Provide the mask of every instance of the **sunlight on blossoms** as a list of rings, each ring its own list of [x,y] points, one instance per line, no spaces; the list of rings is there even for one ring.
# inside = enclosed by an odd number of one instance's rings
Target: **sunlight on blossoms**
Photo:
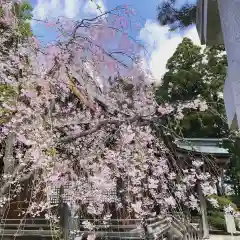
[[[168,117],[174,115],[179,121],[183,118],[185,109],[206,111],[208,107],[206,102],[198,99],[182,103],[159,105],[155,99],[155,80],[150,71],[144,56],[145,47],[139,42],[129,35],[130,28],[137,25],[132,20],[137,12],[128,5],[119,6],[106,12],[100,1],[92,1],[86,11],[90,14],[93,2],[101,13],[95,16],[78,20],[69,16],[74,9],[71,5],[75,1],[69,1],[67,13],[54,20],[48,19],[49,7],[45,1],[46,9],[38,9],[39,19],[31,20],[55,30],[57,38],[53,42],[45,44],[38,36],[19,37],[19,25],[12,24],[21,21],[9,10],[13,2],[4,1],[3,8],[5,14],[3,20],[6,30],[2,32],[4,57],[0,84],[9,87],[4,91],[11,94],[1,96],[1,127],[0,138],[2,146],[3,175],[4,181],[0,189],[0,208],[13,204],[24,194],[22,201],[26,206],[19,215],[23,217],[28,216],[37,217],[42,216],[55,224],[61,222],[58,207],[64,205],[75,220],[91,233],[87,236],[87,240],[93,240],[97,237],[94,232],[97,228],[95,221],[107,227],[110,221],[120,217],[124,219],[138,219],[142,225],[142,219],[159,215],[163,216],[183,207],[199,210],[199,202],[195,188],[199,185],[206,197],[215,193],[215,179],[203,168],[204,162],[192,159],[187,163],[182,164],[167,142],[162,122]],[[50,3],[58,5],[56,0]],[[218,204],[210,199],[213,205]]]

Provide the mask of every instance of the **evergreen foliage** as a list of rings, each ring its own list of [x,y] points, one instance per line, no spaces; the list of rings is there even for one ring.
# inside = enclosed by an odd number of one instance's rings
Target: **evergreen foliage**
[[[16,15],[17,19],[17,30],[19,37],[29,37],[33,35],[31,28],[30,22],[33,16],[32,13],[33,8],[32,7],[28,2],[24,2],[20,3],[15,2],[11,10],[15,17]],[[0,18],[3,18],[4,16],[4,12],[1,6],[0,7]]]
[[[159,104],[166,103],[171,103],[182,102],[192,100],[199,98],[206,101],[208,105],[208,110],[204,112],[201,112],[197,110],[189,109],[184,114],[183,119],[176,119],[172,118],[168,119],[166,123],[169,127],[174,129],[178,135],[186,137],[211,138],[218,138],[227,137],[229,133],[228,127],[226,121],[224,104],[222,95],[226,72],[227,61],[223,46],[202,49],[198,46],[194,45],[190,39],[184,38],[182,42],[177,48],[174,54],[169,60],[167,64],[167,71],[162,80],[162,85],[156,90],[156,99]]]
[[[183,28],[195,23],[196,21],[196,5],[194,4],[190,4],[186,2],[179,8],[176,7],[176,0],[166,0],[160,4],[157,9],[157,16],[158,20],[161,25],[170,25],[170,30],[174,30],[178,28]]]

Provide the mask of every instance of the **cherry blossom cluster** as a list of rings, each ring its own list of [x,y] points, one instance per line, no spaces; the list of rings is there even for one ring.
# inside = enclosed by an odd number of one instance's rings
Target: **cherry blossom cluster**
[[[213,192],[212,187],[213,180],[210,175],[201,173],[201,163],[196,162],[190,167],[179,168],[177,159],[157,132],[152,126],[156,120],[161,122],[162,117],[174,112],[181,117],[185,108],[199,108],[204,111],[207,105],[199,101],[179,106],[158,106],[154,98],[153,79],[142,58],[142,46],[127,34],[131,23],[129,19],[134,13],[128,6],[121,6],[95,18],[77,21],[61,18],[55,23],[44,22],[40,24],[50,24],[60,33],[58,41],[43,47],[31,40],[26,44],[22,43],[14,50],[10,49],[5,57],[11,64],[10,74],[5,74],[1,83],[16,92],[7,101],[5,96],[1,95],[1,109],[8,113],[1,125],[0,142],[6,146],[2,156],[4,164],[3,182],[0,192],[0,202],[2,206],[22,191],[22,183],[28,181],[31,187],[29,196],[25,196],[31,203],[23,214],[39,215],[42,211],[50,211],[55,205],[51,200],[54,193],[54,187],[64,188],[65,201],[83,218],[87,215],[107,220],[112,217],[111,206],[128,216],[141,218],[148,215],[162,214],[182,204],[198,209],[198,199],[193,187],[200,181],[205,194],[210,196]],[[89,222],[85,222],[86,228],[93,230],[94,226]],[[14,30],[10,26],[4,39]],[[14,75],[16,68],[21,71]],[[112,40],[116,44],[109,44]],[[45,218],[50,217],[49,212]]]

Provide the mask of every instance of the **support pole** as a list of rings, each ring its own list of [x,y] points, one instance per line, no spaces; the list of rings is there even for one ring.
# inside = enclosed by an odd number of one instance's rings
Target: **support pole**
[[[197,186],[198,188],[198,190],[200,205],[201,214],[202,218],[203,234],[203,239],[209,239],[209,228],[207,216],[207,206],[205,196],[204,196],[199,182]]]

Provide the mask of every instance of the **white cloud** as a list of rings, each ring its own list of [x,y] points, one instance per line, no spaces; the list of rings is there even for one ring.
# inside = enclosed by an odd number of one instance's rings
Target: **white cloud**
[[[40,19],[42,20],[50,16],[52,17],[56,17],[62,15],[63,5],[61,1],[57,0],[38,0],[36,5],[33,11],[33,15],[35,19]]]
[[[83,9],[84,12],[91,15],[95,15],[101,13],[101,12],[105,12],[105,7],[102,1],[103,0],[97,0],[93,1],[87,1]],[[98,5],[101,8],[99,9],[98,10]]]
[[[65,0],[64,3],[64,16],[68,17],[69,18],[74,18],[78,16],[80,11],[81,6],[82,8],[83,3],[82,1],[76,0]]]
[[[188,29],[181,35],[178,33],[169,33],[169,26],[161,26],[156,22],[151,20],[147,20],[145,24],[144,28],[141,29],[140,33],[139,38],[147,44],[150,55],[149,65],[154,77],[155,77],[157,82],[160,83],[163,76],[166,71],[166,64],[168,60],[174,53],[178,45],[182,42],[183,37],[187,37],[191,39],[194,43],[200,45],[200,41],[195,26]]]
[[[90,15],[95,15],[100,13],[100,10],[103,12],[105,11],[105,7],[103,1],[101,0],[97,0],[94,2],[87,0],[37,0],[37,3],[33,11],[34,18],[43,20],[43,19],[62,16],[73,19],[78,18],[88,17]],[[101,6],[99,11],[96,6]]]

